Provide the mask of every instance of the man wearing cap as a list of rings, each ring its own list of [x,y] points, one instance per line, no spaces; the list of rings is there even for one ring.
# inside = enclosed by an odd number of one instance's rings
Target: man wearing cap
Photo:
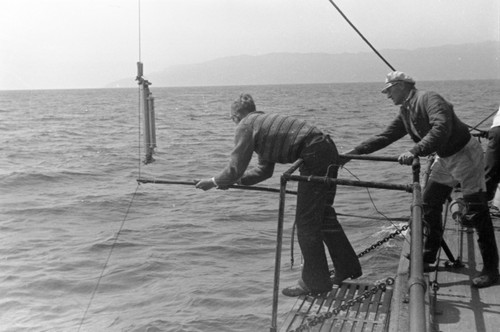
[[[460,184],[464,200],[468,203],[468,211],[464,220],[477,231],[479,247],[483,261],[483,269],[472,281],[472,285],[479,288],[489,286],[498,282],[498,251],[487,201],[484,174],[483,152],[479,142],[470,135],[468,128],[456,115],[451,104],[436,92],[426,92],[416,89],[414,80],[404,72],[394,71],[387,75],[385,87],[382,91],[400,107],[399,114],[383,132],[361,143],[346,154],[368,154],[381,149],[409,134],[415,145],[408,151],[401,154],[398,159],[401,164],[411,164],[415,157],[426,156],[436,152],[437,156],[432,167],[432,171],[423,193],[424,219],[427,223],[428,233],[424,247],[424,262],[428,271],[436,260],[437,253],[441,245],[443,230],[441,218],[442,207],[454,187]]]
[[[292,163],[300,158],[304,161],[300,167],[300,174],[304,176],[312,175],[336,178],[338,170],[338,153],[335,145],[328,135],[324,135],[318,128],[301,120],[278,114],[266,114],[257,110],[250,94],[243,94],[231,105],[231,118],[236,125],[235,145],[231,155],[229,165],[215,177],[203,179],[196,184],[196,188],[207,190],[216,187],[222,190],[237,182],[243,185],[252,185],[270,178],[274,171],[275,163]],[[361,277],[361,267],[357,256],[337,220],[333,204],[336,191],[336,184],[307,182],[299,182],[297,192],[296,221],[299,244],[304,258],[302,276],[296,285],[282,289],[285,296],[297,296],[312,293],[322,293],[331,290],[333,284],[340,284],[344,279]],[[324,247],[324,243],[327,246],[335,269],[335,276],[331,279]],[[254,151],[258,156],[258,166],[247,170]]]

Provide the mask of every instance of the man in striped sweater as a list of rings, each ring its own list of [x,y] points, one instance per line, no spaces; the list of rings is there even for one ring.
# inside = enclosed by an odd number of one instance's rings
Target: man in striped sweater
[[[302,120],[278,114],[266,114],[257,110],[250,94],[243,94],[231,105],[231,118],[237,125],[235,136],[235,145],[230,158],[229,165],[217,176],[201,180],[196,184],[196,188],[207,190],[214,188],[223,189],[232,184],[253,185],[272,177],[276,163],[284,164],[292,163],[300,158],[304,161],[300,168],[300,174],[304,176],[312,175],[337,178],[339,158],[335,144],[328,135],[324,135],[319,129]],[[359,261],[351,245],[337,220],[333,204],[336,191],[336,185],[321,184],[310,182],[299,182],[298,187],[296,214],[296,221],[299,244],[304,258],[302,275],[297,284],[283,289],[283,295],[296,296],[312,293],[321,293],[329,291],[333,284],[339,284],[347,278],[358,278],[362,273]],[[328,248],[335,270],[335,275],[331,278],[324,248],[324,242]],[[258,156],[258,166],[247,170],[254,151]]]

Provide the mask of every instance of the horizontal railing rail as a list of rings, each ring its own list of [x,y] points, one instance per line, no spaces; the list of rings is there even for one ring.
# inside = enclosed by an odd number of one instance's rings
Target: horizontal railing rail
[[[317,176],[310,176],[290,175],[284,174],[283,176],[288,180],[296,181],[311,182],[333,184],[350,186],[361,187],[375,188],[380,189],[397,190],[409,192],[413,191],[412,185],[408,184],[390,184],[382,182],[374,182],[366,181],[350,180]]]
[[[273,294],[272,317],[270,332],[277,332],[277,323],[278,303],[282,245],[285,204],[285,199],[287,191],[286,186],[288,181],[299,181],[363,187],[404,191],[413,194],[411,243],[412,249],[412,266],[412,273],[410,276],[410,305],[413,319],[410,325],[417,326],[410,332],[426,332],[425,324],[422,325],[417,323],[418,321],[425,322],[425,302],[423,301],[425,292],[425,283],[423,283],[422,234],[422,204],[421,191],[419,181],[420,164],[418,157],[413,160],[413,184],[391,184],[380,182],[357,181],[317,176],[308,176],[292,175],[299,168],[303,161],[302,159],[297,160],[281,177],[280,191],[279,212],[277,230],[276,253]],[[342,158],[364,160],[397,162],[398,158],[394,157],[351,155],[346,155],[341,155]]]

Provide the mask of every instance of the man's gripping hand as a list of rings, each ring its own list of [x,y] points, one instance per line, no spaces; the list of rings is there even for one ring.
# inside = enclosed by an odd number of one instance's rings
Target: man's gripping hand
[[[411,165],[415,156],[414,154],[408,151],[399,156],[398,158],[398,162],[403,165]]]

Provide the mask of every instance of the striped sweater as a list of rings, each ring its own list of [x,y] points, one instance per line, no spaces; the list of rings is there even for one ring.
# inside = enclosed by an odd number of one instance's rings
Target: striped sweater
[[[299,158],[303,143],[309,135],[322,134],[317,128],[302,120],[277,114],[265,114],[261,112],[252,112],[241,120],[236,129],[235,136],[235,145],[231,155],[229,165],[214,179],[219,186],[231,185],[239,180],[245,185],[251,185],[262,181],[272,176],[275,163],[292,163]],[[258,165],[252,169],[246,170],[254,152],[259,156]]]

